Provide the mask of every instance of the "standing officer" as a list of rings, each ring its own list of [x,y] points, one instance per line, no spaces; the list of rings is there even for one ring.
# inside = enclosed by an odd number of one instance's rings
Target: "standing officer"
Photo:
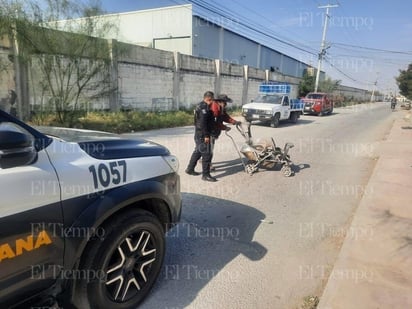
[[[210,175],[210,167],[213,154],[213,140],[211,136],[213,130],[215,126],[215,119],[210,107],[214,100],[214,92],[208,91],[204,93],[203,101],[198,104],[195,110],[194,116],[195,132],[194,138],[195,142],[195,148],[192,154],[188,165],[185,172],[190,175],[200,175],[194,169],[199,159],[202,158],[202,180],[214,182],[218,180]]]

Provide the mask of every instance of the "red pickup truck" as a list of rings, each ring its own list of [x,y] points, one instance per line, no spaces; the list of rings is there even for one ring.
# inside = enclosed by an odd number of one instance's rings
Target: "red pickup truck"
[[[315,92],[310,92],[303,98],[301,100],[304,104],[304,113],[315,114],[321,116],[327,114],[331,114],[333,111],[333,102],[327,93]]]

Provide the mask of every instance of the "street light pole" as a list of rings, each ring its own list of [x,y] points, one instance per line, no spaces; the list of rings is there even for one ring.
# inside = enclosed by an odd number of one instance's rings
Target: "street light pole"
[[[338,5],[333,5],[329,4],[324,6],[320,6],[317,8],[326,8],[326,12],[324,24],[322,39],[320,52],[318,56],[318,65],[316,75],[315,83],[315,87],[314,91],[317,92],[319,83],[320,72],[322,64],[322,59],[326,52],[326,35],[327,27],[329,16],[329,9],[334,7],[338,7]]]

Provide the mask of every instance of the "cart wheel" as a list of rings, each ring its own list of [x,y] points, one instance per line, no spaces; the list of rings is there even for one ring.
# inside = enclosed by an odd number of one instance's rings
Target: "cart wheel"
[[[285,177],[289,177],[293,175],[293,172],[291,167],[287,165],[284,165],[281,170],[281,171]]]
[[[254,165],[254,163],[249,163],[245,165],[245,171],[250,175],[252,175],[256,170],[257,172],[257,168]]]

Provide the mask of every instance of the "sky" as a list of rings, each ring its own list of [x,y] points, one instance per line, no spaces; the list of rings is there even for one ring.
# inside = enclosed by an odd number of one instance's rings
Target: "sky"
[[[215,8],[230,19],[225,18],[194,4],[194,12],[256,41],[313,66],[317,66],[317,56],[320,50],[326,9],[318,7],[328,4],[337,4],[338,6],[330,9],[326,37],[326,54],[321,68],[330,78],[341,81],[343,85],[371,90],[375,88],[383,93],[398,93],[395,79],[399,74],[399,70],[405,70],[412,61],[412,1],[408,0],[338,0],[327,1],[323,0],[253,0],[198,0],[194,1],[180,0],[100,0],[102,8],[109,13],[124,12],[191,3],[202,3]],[[240,25],[237,20],[269,34],[271,37],[255,32]]]

